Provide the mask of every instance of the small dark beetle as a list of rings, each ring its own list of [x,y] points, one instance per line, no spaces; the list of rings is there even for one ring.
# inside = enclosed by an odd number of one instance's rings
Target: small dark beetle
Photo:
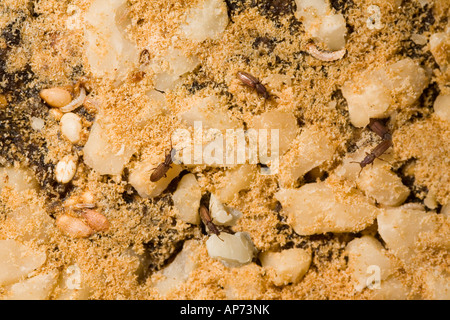
[[[380,157],[387,149],[392,146],[392,136],[388,129],[384,126],[380,120],[371,118],[369,124],[370,129],[380,136],[383,140],[369,153],[366,156],[361,162],[352,162],[355,163],[359,163],[361,167],[360,173],[365,166],[372,164],[375,159]]]
[[[241,82],[245,85],[255,89],[256,91],[266,99],[268,99],[270,96],[268,92],[264,86],[257,78],[250,74],[242,71],[237,72],[237,76]]]
[[[384,140],[391,140],[392,138],[391,134],[390,133],[387,128],[383,125],[381,121],[377,119],[371,118],[369,124],[370,129],[377,134]]]
[[[173,155],[175,154],[176,150],[173,148],[171,148],[170,152],[166,155],[164,161],[157,166],[157,167],[152,170],[154,170],[150,177],[150,181],[152,182],[156,182],[160,180],[163,176],[166,177],[167,170],[168,171],[171,167],[172,162],[173,164]]]
[[[391,145],[392,147],[392,140],[384,140],[376,146],[371,152],[367,154],[365,158],[360,162],[356,162],[354,163],[359,163],[361,167],[361,169],[370,164],[377,158],[383,154]]]
[[[212,233],[216,234],[219,238],[220,232],[212,221],[209,211],[206,207],[205,205],[201,204],[199,210],[199,212],[201,219],[203,222]]]

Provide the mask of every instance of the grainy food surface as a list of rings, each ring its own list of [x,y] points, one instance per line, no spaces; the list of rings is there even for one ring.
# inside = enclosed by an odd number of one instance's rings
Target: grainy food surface
[[[450,299],[450,221],[450,6],[447,0],[78,0],[0,0],[0,297],[4,299],[266,299],[270,300],[335,299]],[[207,163],[208,149],[221,156],[226,129],[240,133],[249,144],[251,132],[264,133],[279,134],[276,141],[269,136],[259,147],[278,147],[256,161]],[[189,145],[200,133],[202,161]],[[170,151],[183,155],[193,150],[193,160],[175,160]],[[178,132],[186,133],[193,138],[180,145]]]

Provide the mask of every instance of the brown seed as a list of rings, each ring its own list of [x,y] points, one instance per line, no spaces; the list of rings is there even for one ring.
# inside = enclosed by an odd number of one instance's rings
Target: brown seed
[[[87,209],[83,211],[82,216],[85,220],[89,227],[98,232],[102,231],[106,231],[110,228],[110,224],[106,217],[102,214],[95,210],[89,209]]]
[[[65,214],[63,214],[56,219],[56,224],[61,231],[68,236],[75,238],[86,238],[90,236],[94,233],[94,230],[85,223],[85,222],[78,218]]]
[[[53,87],[55,88],[50,88],[41,90],[39,94],[42,99],[49,105],[53,107],[60,108],[61,108],[67,105],[72,101],[72,97],[69,91],[63,88],[59,87]]]

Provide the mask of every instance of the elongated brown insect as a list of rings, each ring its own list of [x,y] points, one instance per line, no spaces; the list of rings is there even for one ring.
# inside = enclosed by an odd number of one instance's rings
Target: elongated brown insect
[[[377,158],[381,156],[388,148],[392,146],[392,140],[388,139],[390,140],[384,140],[380,143],[369,153],[366,156],[361,162],[352,161],[352,163],[359,163],[361,168],[360,174],[364,167],[372,163]]]
[[[372,163],[375,159],[380,157],[387,149],[392,146],[392,135],[379,119],[371,118],[368,125],[370,129],[380,136],[383,140],[369,153],[366,156],[361,162],[351,162],[354,163],[359,163],[361,167],[360,175],[363,168],[368,165]]]
[[[205,205],[201,204],[199,210],[199,212],[201,219],[203,222],[212,233],[216,234],[219,238],[220,232],[212,221],[209,211],[206,207]]]
[[[163,176],[166,177],[166,172],[170,169],[173,162],[173,157],[172,157],[175,153],[176,150],[172,147],[169,153],[165,155],[165,158],[163,162],[159,164],[156,168],[152,169],[154,170],[150,177],[150,181],[152,182],[156,182],[160,180]]]
[[[264,85],[259,81],[259,79],[248,73],[247,72],[239,71],[237,74],[237,76],[242,83],[247,86],[253,88],[257,91],[257,93],[261,95],[267,100],[270,96]]]
[[[380,136],[383,140],[392,140],[392,136],[390,132],[388,130],[379,119],[371,118],[369,124],[370,129]]]

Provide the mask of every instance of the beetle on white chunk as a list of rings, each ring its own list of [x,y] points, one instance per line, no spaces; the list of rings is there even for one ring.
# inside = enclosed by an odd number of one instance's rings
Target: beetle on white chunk
[[[136,190],[141,197],[148,198],[152,198],[157,196],[161,194],[167,187],[172,180],[179,175],[182,170],[181,166],[174,163],[171,164],[171,166],[163,177],[157,181],[153,182],[150,179],[151,174],[164,159],[158,158],[145,158],[139,162],[135,163],[131,169],[129,177],[129,182]]]

